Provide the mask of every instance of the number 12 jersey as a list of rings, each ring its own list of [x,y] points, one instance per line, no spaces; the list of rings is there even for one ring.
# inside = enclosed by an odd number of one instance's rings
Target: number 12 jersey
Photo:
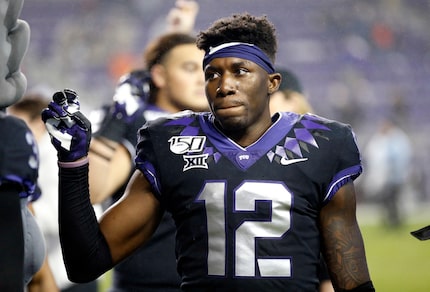
[[[258,141],[244,148],[225,136],[217,127],[212,114],[183,112],[175,115],[150,122],[140,129],[136,160],[136,167],[142,171],[152,186],[154,194],[166,210],[172,214],[177,228],[176,241],[177,265],[182,280],[181,289],[189,291],[317,291],[320,249],[320,232],[318,226],[319,211],[335,194],[340,187],[359,176],[362,170],[360,156],[353,131],[348,125],[310,114],[278,113],[273,116],[273,124]]]

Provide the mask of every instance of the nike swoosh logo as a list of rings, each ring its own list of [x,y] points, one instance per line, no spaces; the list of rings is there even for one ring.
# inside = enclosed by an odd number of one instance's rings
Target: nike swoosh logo
[[[286,157],[282,157],[280,161],[280,164],[283,165],[288,165],[300,162],[307,161],[308,159],[309,158],[293,159],[287,159]]]

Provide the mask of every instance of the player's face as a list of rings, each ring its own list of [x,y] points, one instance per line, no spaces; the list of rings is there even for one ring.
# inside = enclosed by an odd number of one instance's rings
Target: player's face
[[[256,64],[251,61],[244,59],[232,57],[226,58],[215,58],[205,67],[206,93],[210,107],[217,120],[226,131],[250,132],[254,129],[259,129],[266,128],[271,124],[269,108],[269,100],[268,96],[273,90],[273,85],[277,88],[278,82],[272,83],[272,77],[266,71]]]
[[[163,89],[170,104],[175,110],[170,111],[176,111],[188,109],[195,111],[208,111],[208,105],[204,89],[204,75],[202,69],[202,63],[204,52],[198,49],[195,44],[184,44],[176,47],[171,50],[163,63],[165,81]]]

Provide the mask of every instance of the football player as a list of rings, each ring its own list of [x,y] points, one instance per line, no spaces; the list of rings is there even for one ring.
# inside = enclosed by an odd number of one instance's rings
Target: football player
[[[71,280],[80,282],[94,279],[130,255],[151,237],[165,212],[169,212],[175,221],[177,266],[181,279],[181,289],[187,291],[316,291],[318,286],[318,269],[321,251],[325,257],[335,289],[339,291],[374,291],[367,266],[363,240],[356,218],[354,180],[363,171],[353,130],[347,125],[314,115],[300,115],[292,113],[269,114],[269,96],[278,89],[281,77],[273,68],[277,44],[274,25],[264,16],[258,17],[245,13],[220,19],[198,35],[197,46],[205,51],[203,66],[206,82],[206,95],[211,111],[206,113],[184,112],[147,123],[139,132],[135,171],[122,198],[106,212],[98,222],[91,207],[88,188],[88,152],[90,125],[80,112],[66,104],[76,104],[77,94],[71,91],[57,92],[49,107],[42,115],[57,149],[60,169],[60,227],[65,261]]]

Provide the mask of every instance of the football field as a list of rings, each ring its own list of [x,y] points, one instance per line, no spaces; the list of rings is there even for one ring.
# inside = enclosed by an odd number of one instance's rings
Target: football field
[[[421,292],[425,292],[430,291],[430,240],[425,241],[421,241],[410,235],[410,231],[415,230],[430,224],[430,210],[425,207],[420,210],[416,210],[415,214],[407,216],[405,220],[404,225],[396,229],[390,229],[379,223],[381,221],[368,222],[363,218],[363,213],[358,213],[358,220],[364,222],[360,225],[365,243],[367,259],[373,282],[377,291],[382,292],[388,291]]]
[[[363,225],[361,229],[365,241],[367,258],[370,271],[376,290],[384,292],[389,291],[422,292],[430,291],[430,240],[425,241],[421,241],[411,236],[409,232],[422,227],[430,222],[424,223],[421,224],[417,223],[411,224],[407,224],[400,228],[395,230],[390,230],[378,225]]]

